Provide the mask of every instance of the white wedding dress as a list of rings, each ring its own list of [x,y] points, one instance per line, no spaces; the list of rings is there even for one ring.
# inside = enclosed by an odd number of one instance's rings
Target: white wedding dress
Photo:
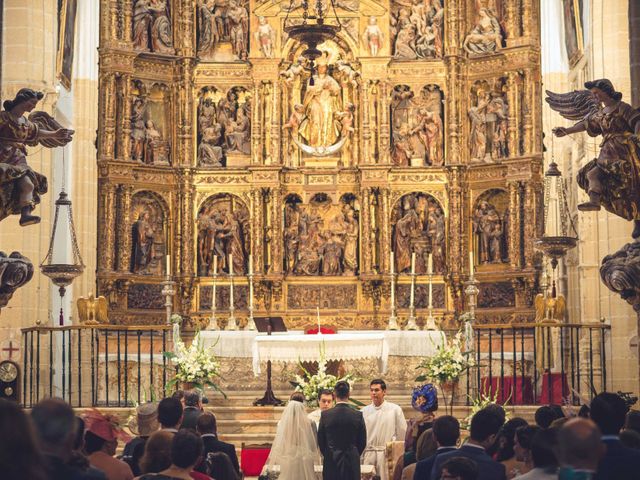
[[[279,467],[279,480],[316,480],[316,475],[314,471],[314,465],[320,463],[316,434],[311,422],[308,418],[303,404],[296,401],[290,401],[285,408],[281,419],[278,424],[275,438],[265,467],[267,472],[276,470],[275,466]]]

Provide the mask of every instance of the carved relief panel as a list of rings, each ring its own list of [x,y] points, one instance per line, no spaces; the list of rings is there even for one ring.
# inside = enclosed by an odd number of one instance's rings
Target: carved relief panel
[[[505,78],[494,81],[476,81],[471,88],[471,105],[468,112],[470,126],[469,143],[470,163],[492,163],[509,156],[508,136],[509,118],[509,107],[507,101]]]
[[[475,257],[480,265],[507,263],[509,259],[509,237],[511,218],[510,219],[509,196],[505,190],[491,189],[480,195],[474,204],[472,216],[472,229],[473,237],[472,241]]]
[[[142,191],[133,195],[131,201],[131,211],[129,218],[134,220],[131,226],[131,262],[130,271],[135,274],[142,275],[152,275],[161,276],[166,274],[165,267],[165,257],[168,253],[167,242],[167,227],[168,223],[167,218],[168,209],[165,203],[157,194],[147,191]]]
[[[244,61],[248,60],[249,50],[249,0],[231,0],[227,1],[207,0],[197,0],[196,4],[197,34],[197,53],[200,60],[221,62]]]
[[[415,273],[420,274],[426,274],[428,267],[428,256],[432,255],[434,273],[444,273],[446,258],[446,221],[443,209],[438,201],[432,196],[425,193],[418,192],[406,194],[394,205],[391,216],[392,236],[392,248],[395,260],[395,273],[410,273],[412,256],[415,252]]]
[[[464,39],[463,47],[469,56],[480,56],[494,53],[500,50],[504,47],[504,40],[506,36],[504,18],[505,20],[506,3],[513,0],[467,0],[468,10],[467,22],[471,27]]]
[[[398,85],[391,91],[391,114],[392,118],[391,155],[392,163],[397,166],[442,166],[444,162],[443,96],[438,86],[434,85],[425,85],[416,96],[411,87],[404,85]]]
[[[423,1],[391,0],[390,31],[393,58],[405,60],[442,58],[443,54],[444,32],[444,10],[442,0],[427,0]]]
[[[214,167],[246,165],[250,163],[251,145],[251,95],[245,87],[232,87],[225,92],[215,87],[205,87],[200,93],[198,106],[197,155],[197,162],[198,166],[207,168]]]
[[[171,161],[171,123],[170,112],[168,108],[170,95],[167,86],[160,84],[149,84],[139,81],[134,81],[132,90],[130,132],[130,143],[131,147],[130,158],[135,161],[150,165],[169,165]]]
[[[174,49],[171,13],[171,2],[168,0],[134,0],[132,21],[133,25],[132,32],[132,39],[135,50],[164,54],[174,54]]]
[[[318,276],[353,276],[358,273],[359,263],[359,203],[354,194],[344,194],[337,204],[333,204],[329,196],[323,193],[318,193],[313,196],[307,205],[303,204],[302,198],[292,193],[285,200],[284,223],[284,271],[291,275]]]
[[[208,198],[200,207],[196,221],[197,235],[197,271],[199,276],[211,276],[216,268],[218,274],[228,273],[232,271],[234,275],[243,275],[247,272],[248,260],[250,249],[250,219],[248,207],[234,195],[228,194],[217,194]]]

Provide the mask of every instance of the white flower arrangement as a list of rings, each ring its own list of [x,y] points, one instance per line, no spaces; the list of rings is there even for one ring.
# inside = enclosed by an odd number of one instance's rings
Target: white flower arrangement
[[[191,383],[198,388],[202,390],[206,386],[210,386],[221,393],[226,396],[213,379],[220,378],[220,365],[213,351],[213,347],[205,348],[203,343],[200,338],[200,332],[196,332],[191,344],[187,347],[181,339],[175,342],[175,352],[164,352],[165,356],[172,361],[176,369],[176,373],[173,379],[168,382],[167,386],[172,387],[179,383]]]
[[[480,394],[480,396],[474,399],[469,398],[472,400],[470,407],[469,415],[464,419],[462,420],[461,425],[464,428],[469,428],[473,417],[477,412],[485,408],[491,404],[498,404],[499,391],[497,391],[492,395],[491,393],[485,394]],[[509,412],[506,408],[512,396],[508,396],[510,397],[504,401],[502,405],[505,411],[505,421],[509,419]]]
[[[326,372],[326,368],[327,362],[324,355],[324,348],[320,347],[320,358],[318,362],[318,369],[317,373],[312,375],[304,367],[300,361],[298,366],[303,370],[303,375],[295,375],[294,380],[290,382],[295,388],[295,391],[302,392],[309,406],[317,406],[318,404],[320,391],[326,389],[333,391],[337,382],[342,381],[347,381],[352,388],[357,379],[353,375],[349,374],[339,378]]]
[[[460,375],[474,365],[472,356],[473,352],[464,350],[465,338],[462,332],[458,332],[454,337],[438,346],[436,354],[432,357],[424,358],[416,368],[425,372],[415,379],[420,382],[427,380],[436,381],[440,383],[455,381],[459,379]]]

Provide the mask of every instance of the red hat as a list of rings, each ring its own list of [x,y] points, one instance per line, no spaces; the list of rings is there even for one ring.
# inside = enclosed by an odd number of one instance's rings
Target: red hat
[[[116,417],[111,415],[106,415],[96,409],[91,409],[85,413],[83,417],[86,426],[86,430],[107,441],[120,440],[126,442],[132,438],[122,430]]]

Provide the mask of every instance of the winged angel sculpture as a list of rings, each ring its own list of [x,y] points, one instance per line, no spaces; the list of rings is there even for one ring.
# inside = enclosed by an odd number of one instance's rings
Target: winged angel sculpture
[[[596,211],[603,207],[610,212],[635,223],[632,235],[634,239],[640,238],[640,112],[621,100],[622,94],[616,91],[608,78],[585,82],[586,90],[560,94],[548,91],[546,100],[552,109],[559,112],[564,118],[578,122],[570,127],[556,127],[551,131],[558,137],[585,131],[592,137],[602,135],[603,139],[598,157],[586,164],[578,173],[577,180],[580,187],[588,193],[590,200],[577,206],[580,211]]]
[[[71,140],[74,131],[62,127],[53,117],[42,111],[33,111],[39,100],[45,97],[43,93],[27,88],[19,89],[13,100],[6,100],[3,104],[4,109],[0,114],[0,220],[14,214],[20,214],[20,225],[24,226],[39,223],[41,218],[31,213],[40,200],[39,196],[47,192],[47,178],[31,169],[27,163],[27,153],[26,146],[41,146],[49,148],[64,146]],[[26,117],[27,112],[32,112]]]

